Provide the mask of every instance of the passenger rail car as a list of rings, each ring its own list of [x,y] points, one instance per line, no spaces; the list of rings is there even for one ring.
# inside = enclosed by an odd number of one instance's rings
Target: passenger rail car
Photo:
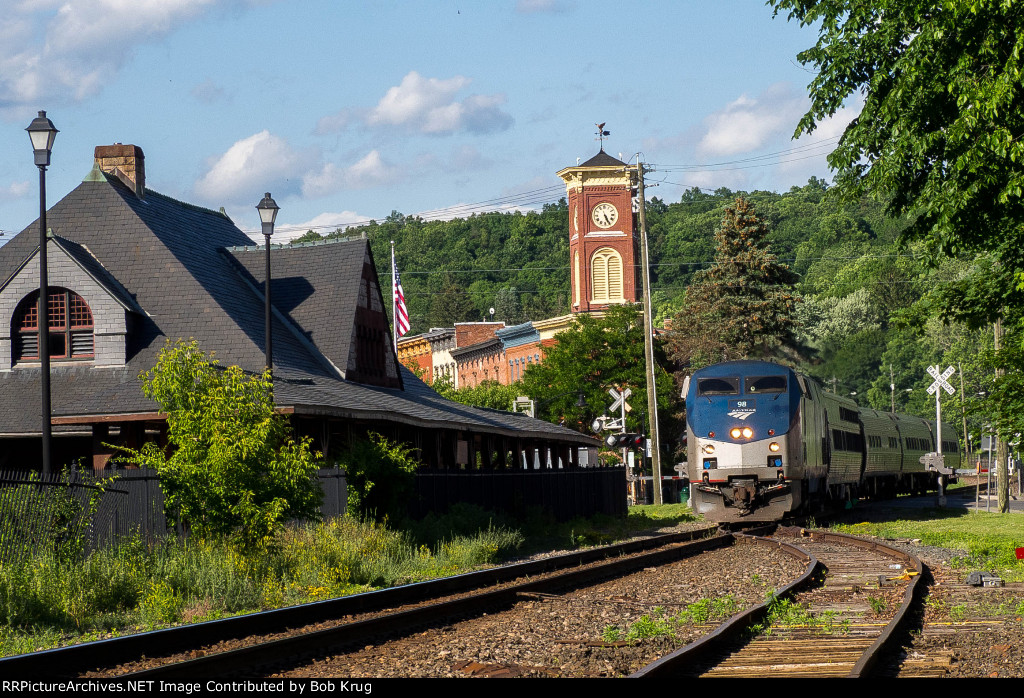
[[[824,391],[814,380],[778,364],[761,361],[735,361],[713,365],[694,372],[684,386],[691,507],[711,520],[722,522],[742,520],[775,521],[788,514],[820,508],[829,500],[845,500],[872,495],[891,496],[901,492],[922,492],[936,487],[939,475],[921,462],[921,457],[935,450],[935,423],[922,418],[859,407],[852,399]],[[956,470],[961,460],[955,428],[943,421],[941,433],[946,468]]]

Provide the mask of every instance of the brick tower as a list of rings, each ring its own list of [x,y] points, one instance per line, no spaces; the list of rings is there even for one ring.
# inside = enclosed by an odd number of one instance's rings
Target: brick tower
[[[566,183],[570,222],[571,308],[574,314],[600,311],[614,304],[639,302],[640,296],[638,251],[632,204],[632,198],[637,175],[635,168],[605,153],[602,147],[599,153],[582,164],[565,168],[557,173]]]

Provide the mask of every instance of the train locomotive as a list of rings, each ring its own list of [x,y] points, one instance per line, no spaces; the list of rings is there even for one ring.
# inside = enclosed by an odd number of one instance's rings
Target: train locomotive
[[[914,416],[859,407],[851,398],[824,391],[814,380],[778,363],[745,360],[721,363],[695,371],[686,381],[683,392],[686,406],[688,469],[691,508],[713,522],[776,521],[790,514],[818,511],[831,501],[849,501],[864,496],[893,496],[903,492],[922,493],[939,485],[938,478],[955,472],[961,461],[955,429],[945,421],[941,425],[943,464],[923,456],[937,452],[935,422]]]

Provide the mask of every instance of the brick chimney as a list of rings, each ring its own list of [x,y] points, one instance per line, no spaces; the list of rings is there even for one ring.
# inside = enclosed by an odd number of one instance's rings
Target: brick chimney
[[[103,171],[116,176],[141,199],[144,195],[145,183],[144,155],[142,149],[134,145],[123,145],[118,143],[113,145],[95,147],[94,156],[95,164]]]

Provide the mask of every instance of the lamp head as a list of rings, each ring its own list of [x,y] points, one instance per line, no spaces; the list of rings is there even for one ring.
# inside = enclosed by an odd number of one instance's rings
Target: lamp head
[[[273,228],[279,208],[275,201],[271,197],[270,193],[266,192],[264,197],[256,207],[259,213],[262,224],[263,234],[268,236],[273,233]]]
[[[35,155],[35,165],[44,167],[50,165],[50,156],[55,138],[58,131],[50,120],[46,116],[46,112],[41,110],[36,117],[27,128]]]

